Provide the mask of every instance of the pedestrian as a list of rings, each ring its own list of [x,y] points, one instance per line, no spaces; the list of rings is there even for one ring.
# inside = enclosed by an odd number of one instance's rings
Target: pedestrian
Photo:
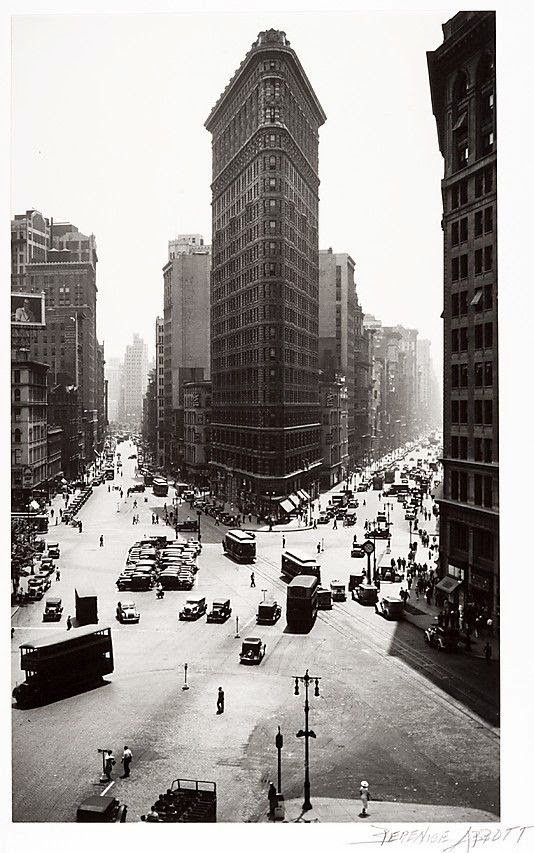
[[[70,615],[67,617],[66,624],[66,629],[69,630],[72,628],[72,621]]]
[[[136,507],[137,509],[137,500],[134,500],[133,505],[134,510]]]
[[[59,569],[57,569],[56,572],[55,579],[56,577],[56,582],[59,582],[61,574]]]
[[[104,546],[104,538],[102,534],[101,533],[99,540],[99,546],[102,547]]]
[[[55,526],[59,525],[58,524],[58,516],[56,516],[55,521]]]
[[[111,487],[108,483],[108,493],[110,493],[111,489]]]
[[[116,764],[116,761],[112,750],[108,750],[105,758],[104,767],[104,773],[109,781],[111,781],[111,775],[113,766]]]
[[[426,600],[428,605],[430,606],[431,602],[432,592],[432,587],[433,586],[429,585],[426,590]]]
[[[317,553],[320,553],[321,551],[321,544],[320,540],[317,544]]]
[[[135,515],[133,515],[132,518],[132,525],[135,525]]]
[[[220,685],[218,689],[217,702],[217,714],[222,714],[224,711],[225,695],[222,687]]]
[[[50,511],[51,517],[52,518],[54,518],[54,508],[52,507]]]
[[[80,533],[82,533],[82,530],[83,528],[81,520],[78,523],[79,534]]]
[[[283,536],[282,539],[282,548],[285,549],[286,541],[285,536]]]
[[[277,792],[275,787],[272,781],[269,781],[268,793],[269,811],[269,817],[274,820],[275,813],[275,809],[277,805]]]
[[[249,520],[249,524],[253,523],[252,522],[252,515],[253,514],[249,513],[248,520]]]
[[[316,530],[317,528],[317,519],[314,519],[313,522],[313,529]]]
[[[255,573],[253,572],[251,572],[250,579],[250,586],[251,588],[256,586],[255,583]]]
[[[487,665],[491,665],[492,653],[492,648],[488,640],[484,648],[484,653]]]
[[[368,802],[370,798],[369,787],[368,782],[364,780],[361,782],[360,793],[360,797],[362,805],[362,810],[359,816],[362,817],[368,817]]]
[[[133,756],[131,751],[128,746],[124,746],[123,754],[121,760],[124,770],[123,774],[120,778],[128,778],[130,775],[130,766]]]
[[[336,530],[337,530],[337,517],[334,517],[333,525],[333,529]]]
[[[364,498],[363,502],[363,506],[366,506],[366,501]]]

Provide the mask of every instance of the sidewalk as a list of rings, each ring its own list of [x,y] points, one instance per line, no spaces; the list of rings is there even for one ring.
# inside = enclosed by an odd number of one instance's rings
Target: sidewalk
[[[492,813],[461,806],[449,806],[376,800],[370,799],[367,819],[376,829],[376,822],[413,823],[441,822],[445,823],[498,822],[498,816]],[[285,818],[283,823],[301,822],[354,823],[364,824],[366,819],[360,817],[361,807],[360,799],[339,799],[312,796],[312,810],[302,812],[302,798],[285,801]],[[267,810],[258,822],[271,822]]]

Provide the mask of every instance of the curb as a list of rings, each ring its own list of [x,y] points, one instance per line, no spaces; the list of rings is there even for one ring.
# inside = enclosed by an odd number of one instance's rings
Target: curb
[[[16,606],[11,608],[11,618],[13,618],[19,610],[20,608],[20,606]]]

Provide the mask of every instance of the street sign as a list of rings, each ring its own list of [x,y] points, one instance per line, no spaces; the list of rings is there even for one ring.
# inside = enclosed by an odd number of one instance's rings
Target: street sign
[[[375,549],[374,543],[369,540],[367,540],[362,546],[365,553],[369,555],[373,553]]]

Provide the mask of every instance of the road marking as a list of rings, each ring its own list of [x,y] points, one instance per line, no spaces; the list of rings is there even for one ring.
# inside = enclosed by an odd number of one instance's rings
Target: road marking
[[[101,792],[100,796],[104,796],[107,792],[115,783],[115,781],[111,781],[109,785]]]

